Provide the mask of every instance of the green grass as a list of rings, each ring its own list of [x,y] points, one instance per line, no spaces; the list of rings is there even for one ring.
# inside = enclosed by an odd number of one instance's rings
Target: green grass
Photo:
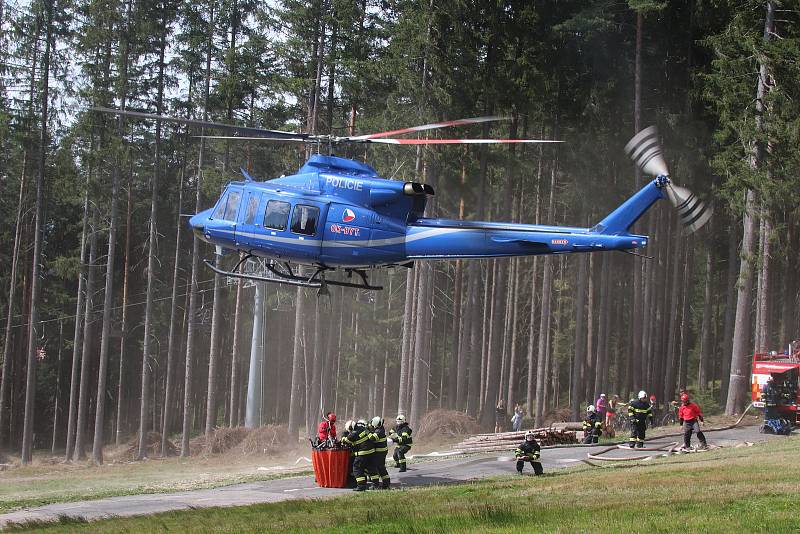
[[[65,520],[58,524],[28,526],[47,532],[164,532],[168,531],[215,532],[310,532],[324,529],[329,532],[423,533],[432,532],[738,532],[800,532],[797,503],[800,492],[800,438],[787,438],[753,446],[675,457],[637,465],[606,468],[581,467],[556,471],[544,477],[504,477],[476,483],[385,492],[373,492],[317,501],[301,500],[243,507],[206,509],[86,523]]]

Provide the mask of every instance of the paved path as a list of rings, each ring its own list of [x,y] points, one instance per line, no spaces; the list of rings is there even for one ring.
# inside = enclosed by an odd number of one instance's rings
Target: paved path
[[[125,496],[89,501],[53,504],[0,515],[0,528],[12,522],[19,523],[30,521],[53,521],[64,516],[93,520],[116,516],[130,516],[154,514],[161,512],[218,506],[233,506],[284,501],[294,499],[323,498],[347,494],[352,490],[317,488],[311,475],[259,482],[233,485],[219,488],[160,494]],[[449,484],[514,473],[513,457],[510,453],[490,453],[410,464],[409,471],[401,474],[390,468],[393,487],[406,487]],[[607,446],[571,447],[545,449],[542,454],[542,461],[545,471],[572,466],[581,462],[589,452],[595,452]],[[746,441],[753,442],[777,437],[759,434],[757,428],[751,426],[708,434],[709,443],[724,446],[732,446]],[[680,438],[670,437],[648,441],[648,447],[668,444]],[[632,454],[625,450],[611,451],[607,456],[623,456]]]

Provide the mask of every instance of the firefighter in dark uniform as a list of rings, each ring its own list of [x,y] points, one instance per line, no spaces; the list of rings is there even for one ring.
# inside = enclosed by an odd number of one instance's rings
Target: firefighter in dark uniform
[[[347,487],[355,487],[355,479],[353,473],[354,452],[352,447],[349,443],[348,438],[350,434],[354,429],[355,423],[353,420],[348,420],[345,424],[344,430],[341,435],[340,441],[341,445],[345,446],[350,450],[350,454],[348,466],[348,483]]]
[[[645,436],[648,420],[653,418],[652,407],[647,397],[646,392],[642,390],[638,394],[638,399],[629,401],[628,408],[628,415],[631,421],[631,436],[629,440],[629,444],[630,448],[638,447],[643,448],[644,446]]]
[[[373,442],[375,451],[371,457],[372,461],[372,465],[370,471],[373,484],[373,489],[389,489],[390,485],[390,478],[386,466],[386,458],[388,451],[388,447],[386,433],[384,426],[384,422],[381,417],[377,416],[373,418],[368,426],[370,430],[370,438]]]
[[[586,417],[582,423],[582,427],[584,432],[584,439],[583,443],[588,444],[597,443],[602,432],[602,423],[594,405],[589,405],[587,408],[587,413]]]
[[[535,475],[543,475],[543,467],[539,461],[540,455],[540,447],[532,430],[525,433],[525,440],[515,449],[516,465],[516,469],[519,474],[522,474],[525,462],[529,462],[533,468]]]
[[[367,489],[367,479],[371,461],[370,457],[374,452],[374,445],[369,436],[369,432],[365,421],[359,420],[355,424],[347,436],[342,438],[342,442],[351,447],[353,458],[353,466],[352,471],[355,478],[356,484],[354,491],[363,491]]]
[[[390,437],[397,445],[392,456],[395,462],[395,467],[398,467],[400,472],[405,472],[407,469],[405,454],[411,449],[412,441],[412,430],[408,424],[404,415],[399,414],[396,419],[396,426],[391,432]]]

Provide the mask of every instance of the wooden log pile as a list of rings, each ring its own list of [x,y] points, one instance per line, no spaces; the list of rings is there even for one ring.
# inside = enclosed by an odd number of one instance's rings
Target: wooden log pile
[[[452,447],[466,452],[487,452],[512,450],[525,439],[526,431],[480,434],[469,437]],[[532,430],[540,446],[578,443],[576,432],[562,428],[546,427]]]

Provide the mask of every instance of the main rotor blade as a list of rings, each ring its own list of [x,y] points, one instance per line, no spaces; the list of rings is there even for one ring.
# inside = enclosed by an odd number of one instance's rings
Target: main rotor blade
[[[657,130],[655,126],[650,126],[636,134],[625,146],[625,150],[628,155],[642,170],[646,174],[657,176],[662,175],[667,176],[669,172],[660,147]]]
[[[508,117],[492,116],[486,116],[482,117],[478,117],[454,120],[435,123],[395,130],[357,136],[348,137],[349,140],[362,140],[384,138],[407,133],[416,132],[446,127],[480,123],[493,121],[508,120]]]
[[[107,113],[148,120],[157,120],[182,124],[199,127],[219,129],[241,134],[263,137],[270,136],[274,138],[304,138],[308,135],[299,133],[265,129],[260,128],[239,126],[221,123],[176,117],[152,114],[148,113],[100,107],[93,107],[92,110]]]
[[[366,139],[354,142],[408,145],[425,145],[448,144],[496,144],[527,143],[561,143],[564,141],[556,140],[522,139]]]
[[[237,136],[225,136],[203,135],[192,136],[198,138],[224,140],[254,141],[287,142],[294,142],[317,143],[323,141],[308,137],[296,137],[292,138],[286,137],[269,137]]]

